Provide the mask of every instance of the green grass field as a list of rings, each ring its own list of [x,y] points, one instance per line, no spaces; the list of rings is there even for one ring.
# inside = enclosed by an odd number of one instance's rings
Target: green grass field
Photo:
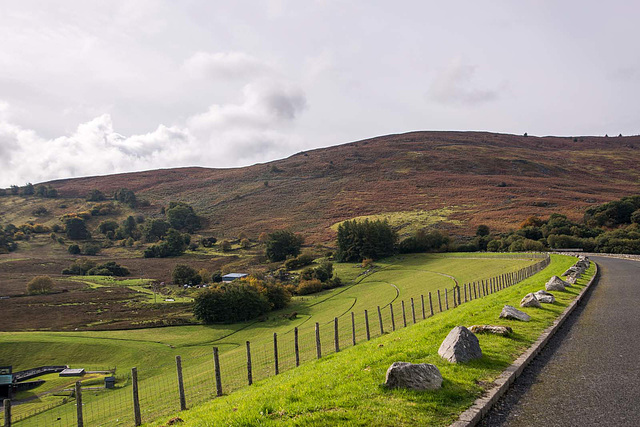
[[[281,371],[293,367],[293,328],[299,328],[302,362],[314,359],[315,350],[313,326],[317,321],[321,326],[321,337],[325,347],[325,354],[334,351],[329,344],[333,336],[332,321],[337,317],[340,323],[340,341],[343,348],[351,343],[350,313],[355,312],[358,342],[364,339],[363,311],[368,309],[371,325],[377,325],[376,306],[382,307],[384,328],[390,330],[389,304],[394,303],[396,324],[401,327],[400,301],[406,301],[408,311],[410,300],[446,287],[450,290],[454,284],[452,276],[461,283],[485,279],[514,271],[538,261],[523,255],[512,257],[463,255],[451,256],[421,254],[389,258],[377,263],[374,273],[358,277],[364,270],[355,264],[336,264],[336,273],[349,285],[310,296],[296,297],[287,309],[270,314],[268,319],[240,324],[204,326],[187,326],[118,331],[48,332],[0,333],[0,359],[18,370],[45,364],[68,364],[74,367],[100,369],[116,366],[124,382],[131,367],[137,366],[140,372],[143,415],[145,422],[176,409],[175,398],[161,398],[165,394],[174,397],[176,388],[174,357],[179,354],[183,359],[189,405],[206,400],[214,390],[211,372],[211,348],[216,345],[220,350],[225,391],[237,389],[247,383],[244,367],[246,341],[251,341],[254,358],[254,379],[259,380],[274,374],[271,360],[273,332],[278,334],[281,351]],[[116,390],[97,392],[85,396],[86,421],[108,420],[109,425],[130,424],[130,387],[125,386]],[[60,424],[73,423],[74,403],[67,404],[26,419],[19,424],[42,425],[60,418]],[[17,405],[14,409],[15,417],[21,417],[33,410],[34,405]],[[106,415],[91,408],[109,408]],[[372,326],[372,335],[379,334],[378,326]],[[291,320],[293,311],[298,314]]]
[[[577,284],[563,292],[555,292],[556,303],[538,308],[522,309],[533,317],[530,323],[498,319],[501,308],[506,304],[518,306],[520,299],[527,293],[542,289],[546,280],[552,275],[558,275],[576,260],[572,258],[553,256],[553,263],[540,273],[516,285],[486,297],[466,303],[457,309],[439,314],[420,323],[304,365],[299,368],[265,380],[184,412],[174,415],[185,421],[184,425],[211,426],[246,426],[283,424],[301,426],[335,425],[382,426],[415,425],[448,425],[456,419],[510,363],[535,341],[543,330],[548,327],[576,296],[594,272],[594,265]],[[454,326],[473,324],[502,324],[511,326],[515,333],[509,338],[491,335],[478,335],[483,352],[483,358],[464,364],[450,364],[436,355],[440,343]],[[386,389],[383,384],[387,368],[395,361],[436,364],[445,379],[441,390],[421,392]],[[152,425],[159,425],[166,422],[166,417],[157,421]]]

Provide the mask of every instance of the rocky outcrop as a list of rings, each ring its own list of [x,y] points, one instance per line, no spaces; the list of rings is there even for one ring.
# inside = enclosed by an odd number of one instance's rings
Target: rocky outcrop
[[[502,310],[499,317],[502,318],[518,320],[528,322],[532,318],[527,314],[519,310],[514,307],[509,305],[505,305]]]
[[[539,302],[542,303],[546,303],[551,304],[555,302],[555,298],[551,293],[547,292],[544,290],[539,290],[534,294]]]
[[[521,301],[520,306],[523,307],[535,307],[540,308],[541,306],[540,302],[538,301],[536,296],[532,293],[528,293]]]
[[[474,325],[468,328],[472,333],[476,334],[481,333],[486,333],[507,336],[511,335],[513,332],[512,328],[508,326],[488,325]]]
[[[431,364],[414,364],[406,362],[394,362],[388,369],[386,375],[385,385],[391,388],[405,388],[415,390],[435,390],[441,388],[443,379],[437,367]]]
[[[482,358],[482,353],[478,339],[473,333],[463,326],[458,326],[453,328],[442,343],[438,351],[439,355],[450,362],[455,363],[463,363],[478,358]]]
[[[553,276],[545,285],[545,289],[548,291],[564,291],[567,286],[571,286],[572,285],[568,283],[561,279],[557,276]]]

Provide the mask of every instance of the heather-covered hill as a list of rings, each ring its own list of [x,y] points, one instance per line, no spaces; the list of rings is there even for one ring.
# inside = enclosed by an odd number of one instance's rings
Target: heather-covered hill
[[[529,137],[479,132],[414,132],[404,134],[384,136],[296,154],[288,158],[248,167],[227,169],[183,168],[54,181],[50,183],[63,197],[84,196],[93,188],[108,193],[125,186],[151,202],[152,208],[176,200],[188,202],[208,221],[206,227],[216,236],[233,237],[242,232],[256,236],[263,231],[288,228],[305,233],[310,241],[325,241],[334,237],[330,225],[349,218],[384,213],[398,225],[408,222],[420,222],[467,235],[473,226],[483,223],[495,230],[504,230],[515,227],[530,215],[544,216],[554,212],[563,213],[574,219],[581,218],[586,207],[640,192],[640,136],[624,137]]]

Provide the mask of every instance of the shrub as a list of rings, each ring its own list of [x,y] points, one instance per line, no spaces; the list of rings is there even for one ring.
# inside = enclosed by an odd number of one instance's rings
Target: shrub
[[[160,219],[154,219],[148,222],[143,228],[142,234],[147,242],[155,242],[165,237],[168,231],[171,227],[167,221]]]
[[[84,259],[78,259],[70,266],[62,270],[62,274],[71,275],[86,275],[88,271],[95,267],[96,265],[95,261]]]
[[[103,221],[98,225],[99,232],[105,235],[109,232],[116,232],[114,231],[118,229],[118,224],[116,221],[110,220],[106,220],[108,221]]]
[[[246,321],[264,314],[270,310],[270,304],[266,296],[260,293],[255,287],[240,282],[234,283],[226,284],[216,288],[200,291],[194,300],[194,314],[196,318],[208,324],[215,323],[232,323]]]
[[[33,215],[38,216],[43,216],[48,214],[50,212],[43,206],[37,206],[32,212]]]
[[[99,265],[90,269],[85,273],[88,275],[96,275],[113,276],[122,277],[127,276],[131,273],[128,268],[120,265],[113,261],[111,261],[100,265]]]
[[[81,252],[79,245],[75,244],[70,244],[68,248],[68,252],[73,255],[79,255]]]
[[[201,222],[199,217],[195,213],[194,209],[188,204],[180,202],[171,202],[169,206],[166,210],[166,215],[171,227],[180,230],[187,231],[191,233],[197,230],[201,227]]]
[[[295,270],[313,263],[313,256],[309,254],[302,254],[294,258],[291,258],[286,261],[284,265],[287,270]]]
[[[214,237],[203,237],[201,240],[201,245],[206,248],[209,248],[214,246],[217,241],[218,240]]]
[[[117,189],[114,195],[114,199],[120,202],[133,208],[135,208],[137,204],[137,200],[136,196],[134,192],[130,190],[125,188]]]
[[[94,189],[89,192],[89,193],[86,198],[87,201],[98,202],[106,200],[106,197],[100,190]]]
[[[82,248],[82,254],[84,255],[93,256],[97,255],[100,251],[101,250],[101,246],[99,244],[95,243],[85,243]]]
[[[74,216],[75,217],[70,217],[65,220],[66,235],[69,239],[74,240],[80,240],[89,239],[90,235],[87,229],[84,219]]]
[[[26,289],[28,294],[46,294],[51,292],[54,286],[53,280],[48,276],[37,276],[27,283]]]
[[[164,240],[157,244],[149,247],[144,250],[144,258],[161,258],[182,255],[186,250],[188,243],[185,242],[184,235],[175,229],[169,229]]]
[[[222,240],[224,241],[220,242],[220,248],[223,252],[227,252],[231,250],[232,246],[230,241],[226,240]]]
[[[317,279],[310,280],[301,280],[295,292],[299,295],[306,295],[316,293],[322,291],[324,288],[322,283]]]
[[[249,249],[251,244],[250,245],[250,240],[247,238],[242,238],[240,244],[241,248],[245,249]]]

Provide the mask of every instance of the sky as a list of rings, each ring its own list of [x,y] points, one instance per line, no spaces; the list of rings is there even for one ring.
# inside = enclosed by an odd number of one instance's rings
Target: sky
[[[595,135],[640,134],[636,105],[640,96],[640,28],[637,24],[640,4],[628,1],[397,1],[277,0],[254,1],[182,0],[69,0],[59,1],[3,0],[0,4],[0,187],[64,178],[183,166],[236,167],[278,159],[303,151],[388,134],[420,130],[473,130],[532,135]]]

